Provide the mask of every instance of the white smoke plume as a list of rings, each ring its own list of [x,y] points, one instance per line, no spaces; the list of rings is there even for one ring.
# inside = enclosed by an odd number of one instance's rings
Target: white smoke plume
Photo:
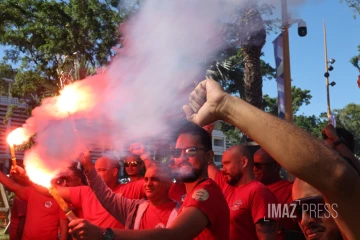
[[[36,145],[25,153],[25,163],[26,167],[40,160],[47,169],[55,172],[66,165],[87,148],[91,150],[96,147],[117,148],[121,147],[126,141],[135,139],[139,141],[152,137],[158,137],[168,133],[173,127],[172,123],[180,118],[182,113],[181,106],[187,103],[189,94],[196,82],[201,81],[205,75],[203,63],[211,56],[226,46],[219,31],[221,21],[228,16],[232,16],[245,1],[237,0],[146,0],[138,11],[123,28],[124,41],[122,47],[105,72],[65,87],[65,89],[75,89],[79,92],[86,92],[86,96],[78,105],[76,100],[68,104],[68,108],[76,107],[69,113],[59,110],[57,103],[61,97],[56,97],[45,100],[40,107],[34,109],[32,116],[23,127],[30,134],[37,133]]]

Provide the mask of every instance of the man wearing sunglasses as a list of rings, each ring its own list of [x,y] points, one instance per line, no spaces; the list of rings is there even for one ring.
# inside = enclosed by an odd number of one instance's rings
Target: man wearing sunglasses
[[[277,219],[273,218],[268,211],[268,206],[272,204],[277,204],[276,197],[272,194],[270,190],[261,183],[255,179],[253,171],[253,157],[249,146],[241,145],[236,145],[226,150],[223,155],[222,160],[222,171],[218,170],[213,162],[208,167],[208,171],[209,177],[213,179],[219,185],[223,192],[227,201],[230,212],[230,240],[242,239],[253,240],[264,240],[277,239]]]
[[[139,180],[142,179],[141,172],[144,167],[144,164],[140,157],[137,155],[129,154],[124,158],[124,162],[123,163],[125,171],[129,177],[131,183]]]
[[[292,201],[292,189],[293,183],[289,181],[285,180],[280,177],[280,173],[281,167],[264,149],[260,148],[254,155],[254,166],[253,171],[256,179],[265,185],[276,197],[279,203],[283,205],[286,204],[290,204]],[[279,226],[278,239],[293,239],[293,235],[297,234],[301,236],[302,234],[298,229],[296,223],[290,218],[284,216],[279,219]]]
[[[334,220],[337,216],[337,204],[326,204],[320,192],[308,184],[301,180],[296,179],[294,183],[293,189],[293,193],[294,202],[290,205],[293,209],[292,210],[292,216],[294,221],[298,223],[306,239],[310,240],[342,240],[343,238],[339,229],[337,225]]]
[[[167,228],[163,228],[140,230],[118,230],[114,231],[112,237],[107,239],[129,239],[133,240],[142,239],[152,239],[163,240],[167,239],[178,240],[204,239],[215,240],[229,240],[229,224],[230,216],[226,201],[218,185],[210,179],[207,178],[207,166],[213,158],[211,139],[209,135],[205,130],[198,126],[191,124],[181,130],[178,136],[173,155],[179,179],[185,183],[186,190],[187,194],[177,216]],[[82,230],[90,229],[81,220],[74,220],[69,225],[74,231],[85,233]],[[94,236],[94,239],[101,239]]]
[[[218,83],[213,80],[208,79],[201,82],[191,94],[189,100],[189,104],[183,107],[187,117],[187,119],[201,126],[208,124],[217,120],[223,120],[235,126],[259,144],[266,151],[283,167],[289,172],[300,179],[307,182],[320,192],[328,204],[338,204],[337,212],[338,214],[334,220],[345,239],[360,239],[360,230],[358,222],[358,214],[360,211],[360,179],[355,169],[347,162],[335,151],[327,147],[318,139],[312,136],[304,130],[296,126],[260,110],[240,99],[230,95],[225,92]],[[335,214],[334,210],[330,209],[331,214]]]

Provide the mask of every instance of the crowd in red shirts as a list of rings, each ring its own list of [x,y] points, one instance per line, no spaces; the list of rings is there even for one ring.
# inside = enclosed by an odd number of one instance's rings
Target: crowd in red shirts
[[[239,99],[225,93],[215,81],[205,80],[198,85],[184,109],[189,122],[177,129],[177,137],[171,149],[171,156],[168,162],[160,162],[153,159],[142,144],[132,144],[122,163],[130,180],[127,184],[119,184],[118,178],[120,169],[119,161],[112,156],[102,156],[93,165],[89,152],[78,157],[83,169],[71,166],[53,180],[59,193],[72,208],[78,218],[69,221],[51,196],[45,191],[35,186],[26,177],[20,167],[13,169],[10,178],[0,172],[0,182],[17,195],[13,203],[10,233],[10,239],[180,239],[259,240],[284,239],[360,239],[360,228],[356,227],[356,214],[360,209],[355,203],[360,199],[360,165],[354,154],[354,140],[347,131],[328,125],[323,131],[324,141],[317,139],[293,125],[271,116]],[[257,147],[244,144],[233,146],[224,152],[220,169],[215,165],[211,134],[213,127],[212,123],[217,120],[223,120],[237,127],[258,143]],[[289,181],[279,173],[282,167],[296,178],[295,182]]]

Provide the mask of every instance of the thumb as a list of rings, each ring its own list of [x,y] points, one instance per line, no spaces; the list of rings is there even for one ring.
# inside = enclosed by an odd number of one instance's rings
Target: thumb
[[[182,108],[185,113],[187,120],[192,121],[193,121],[196,114],[194,112],[190,106],[186,105],[185,104]]]

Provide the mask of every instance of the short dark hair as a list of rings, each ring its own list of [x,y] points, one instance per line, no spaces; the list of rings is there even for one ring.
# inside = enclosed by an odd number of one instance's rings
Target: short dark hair
[[[78,166],[77,162],[75,162],[71,164],[68,168],[68,169],[74,173],[74,175],[78,176],[80,178],[83,185],[88,185],[87,179],[83,171],[83,168],[81,164],[79,169]]]
[[[195,124],[191,123],[187,123],[180,129],[177,135],[178,137],[182,134],[189,134],[200,137],[200,141],[203,146],[208,150],[212,150],[212,141],[211,137],[207,131],[201,127]]]
[[[355,148],[355,143],[353,134],[349,131],[344,128],[337,127],[336,130],[337,135],[341,138],[346,142],[346,146],[350,149],[350,151],[354,152]]]
[[[135,160],[139,163],[142,163],[143,161],[140,157],[139,155],[132,154],[131,152],[127,152],[127,154],[122,157],[121,160],[122,162],[126,162],[124,161],[129,157],[133,157],[137,159]]]

